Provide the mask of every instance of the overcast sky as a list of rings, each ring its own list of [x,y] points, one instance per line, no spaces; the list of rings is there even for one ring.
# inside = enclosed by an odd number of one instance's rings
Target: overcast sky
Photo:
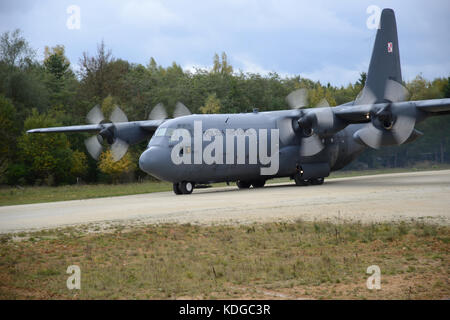
[[[282,75],[298,75],[334,85],[344,85],[357,80],[361,71],[367,71],[376,31],[368,28],[366,22],[370,15],[366,11],[370,5],[393,8],[396,13],[403,75],[405,80],[410,80],[420,73],[428,79],[450,76],[450,0],[380,1],[358,1],[240,0],[154,0],[142,1],[106,0],[102,1],[0,0],[0,33],[19,28],[42,60],[44,46],[64,45],[69,59],[76,66],[83,52],[95,53],[97,44],[103,40],[115,57],[146,65],[151,57],[165,67],[175,61],[186,69],[211,66],[214,53],[226,52],[234,69],[249,72],[265,73],[275,71]],[[71,15],[66,11],[72,4],[80,7],[80,29],[69,29],[66,24]]]

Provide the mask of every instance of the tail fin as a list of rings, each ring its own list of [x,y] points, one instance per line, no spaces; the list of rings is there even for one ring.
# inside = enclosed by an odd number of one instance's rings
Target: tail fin
[[[380,19],[380,25],[378,29],[370,63],[364,90],[360,96],[356,99],[355,104],[364,104],[369,102],[374,103],[385,102],[385,88],[388,80],[392,80],[402,84],[402,79],[398,39],[395,15],[393,9],[383,9]]]

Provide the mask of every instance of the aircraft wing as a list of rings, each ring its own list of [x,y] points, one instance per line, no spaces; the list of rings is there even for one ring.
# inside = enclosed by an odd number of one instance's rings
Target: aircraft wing
[[[420,110],[428,113],[439,114],[448,114],[450,111],[450,98],[445,98],[447,99],[437,99],[427,100],[415,101],[416,107]]]
[[[63,133],[86,132],[99,132],[104,129],[109,127],[112,125],[109,123],[102,124],[86,125],[64,126],[60,127],[40,128],[28,130],[27,133]],[[144,121],[140,121],[117,123],[113,124],[119,129],[136,128],[140,128],[148,132],[153,132],[157,129],[159,125],[163,123],[166,120],[146,120]]]
[[[101,142],[99,140],[99,136],[111,146],[112,153],[115,161],[120,160],[127,151],[129,145],[135,144],[151,137],[157,129],[165,120],[147,120],[143,121],[123,122],[107,123],[103,123],[88,125],[81,125],[43,128],[31,129],[26,132],[30,134],[37,133],[66,133],[87,132],[94,133],[97,134],[85,140],[85,144],[88,151],[94,159],[98,159],[103,149]]]
[[[366,125],[354,133],[353,137],[357,142],[368,146],[377,149],[382,146],[395,145],[399,145],[411,141],[411,137],[417,136],[417,132],[415,129],[415,124],[431,116],[446,115],[450,114],[450,98],[445,99],[438,99],[414,101],[408,101],[388,103],[381,103],[369,105],[341,106],[334,108],[334,115],[342,120],[347,124],[356,123],[362,123],[366,122]]]
[[[141,129],[151,132],[154,132],[162,123],[166,121],[165,119],[161,120],[153,120],[137,121],[138,124]]]
[[[32,129],[27,131],[27,133],[51,133],[78,132],[97,132],[103,129],[102,125],[98,124],[96,125],[84,125],[68,126],[58,127],[42,128]]]
[[[380,103],[376,104],[350,105],[343,105],[333,108],[334,114],[339,118],[345,121],[349,124],[354,123],[360,123],[369,122],[370,120],[368,116],[373,113],[389,105],[388,103]],[[444,115],[450,113],[450,98],[446,98],[444,99],[435,99],[414,101],[410,101],[391,103],[392,108],[405,109],[417,109],[426,113],[429,115]]]

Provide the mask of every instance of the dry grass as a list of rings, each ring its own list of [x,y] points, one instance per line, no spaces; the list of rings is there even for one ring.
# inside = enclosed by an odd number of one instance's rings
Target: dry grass
[[[226,298],[303,299],[441,299],[450,297],[449,227],[429,225],[421,223],[379,224],[363,225],[356,223],[333,224],[325,222],[315,223],[298,221],[294,223],[275,223],[234,226],[165,225],[140,227],[128,230],[118,227],[109,233],[87,234],[81,229],[72,228],[2,236],[0,246],[0,299],[123,299]],[[66,287],[67,267],[74,264],[81,267],[81,290],[70,291]],[[366,289],[367,267],[375,264],[381,268],[381,290]]]

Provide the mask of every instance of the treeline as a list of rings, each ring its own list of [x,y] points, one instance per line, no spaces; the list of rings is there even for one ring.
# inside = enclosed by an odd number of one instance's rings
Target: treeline
[[[331,105],[338,105],[355,99],[366,81],[364,72],[358,81],[345,87],[326,85],[299,77],[281,77],[276,73],[262,75],[233,70],[225,54],[214,56],[211,70],[198,69],[194,72],[185,71],[176,63],[164,68],[151,58],[146,66],[115,58],[102,41],[93,55],[85,52],[79,60],[76,74],[72,62],[66,57],[63,45],[45,49],[44,61],[36,60],[36,53],[22,36],[19,30],[3,33],[0,38],[0,160],[0,184],[43,184],[52,185],[81,182],[105,182],[132,181],[146,176],[137,168],[138,157],[145,147],[146,143],[134,146],[121,161],[114,163],[109,152],[103,153],[99,161],[92,160],[85,151],[84,141],[90,134],[69,134],[27,135],[25,131],[32,128],[65,125],[83,124],[87,114],[92,107],[100,105],[106,117],[118,104],[132,121],[146,119],[155,104],[163,103],[171,115],[177,101],[182,101],[194,113],[234,113],[250,111],[255,107],[261,111],[287,109],[285,98],[291,91],[303,87],[309,89],[309,103],[312,107],[325,97]],[[366,152],[356,165],[366,167],[405,166],[417,161],[448,162],[450,117],[433,118],[417,127],[426,134],[415,143],[394,148]],[[419,77],[406,85],[412,94],[411,99],[422,99],[450,97],[450,79],[436,79],[431,82]]]

